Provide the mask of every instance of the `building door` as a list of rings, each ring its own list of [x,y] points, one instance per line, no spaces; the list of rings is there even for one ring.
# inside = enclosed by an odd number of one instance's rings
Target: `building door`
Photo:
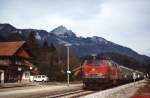
[[[2,70],[0,70],[0,83],[3,84],[4,82],[4,71]]]

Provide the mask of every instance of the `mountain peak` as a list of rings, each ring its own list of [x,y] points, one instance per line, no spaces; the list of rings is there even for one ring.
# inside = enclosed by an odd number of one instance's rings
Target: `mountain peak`
[[[55,34],[57,36],[61,37],[72,36],[76,36],[72,31],[67,29],[65,26],[61,25],[60,26],[52,30],[50,33]]]
[[[65,26],[61,25],[59,26],[55,29],[59,29],[62,30],[67,31],[67,28]]]

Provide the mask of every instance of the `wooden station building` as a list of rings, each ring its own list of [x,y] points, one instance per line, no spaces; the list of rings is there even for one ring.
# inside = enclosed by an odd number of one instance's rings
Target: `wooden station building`
[[[32,73],[36,74],[37,70],[37,69],[33,64],[29,62],[29,60],[31,57],[30,53],[28,52],[26,43],[23,41],[18,41],[14,42],[0,42],[0,83],[17,82],[29,82],[29,78]]]

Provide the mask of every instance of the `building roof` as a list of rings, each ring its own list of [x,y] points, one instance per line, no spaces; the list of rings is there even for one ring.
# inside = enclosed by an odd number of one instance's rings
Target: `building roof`
[[[23,41],[18,41],[14,42],[0,42],[0,56],[10,56],[14,55],[17,51],[25,42]]]

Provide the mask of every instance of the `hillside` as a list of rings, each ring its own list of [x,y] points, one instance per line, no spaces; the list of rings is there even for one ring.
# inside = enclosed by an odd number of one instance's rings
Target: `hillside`
[[[0,39],[1,41],[5,39],[6,40],[26,40],[29,35],[31,32],[35,32],[36,34],[36,38],[41,45],[46,39],[49,42],[47,43],[51,43],[51,42],[57,47],[66,43],[69,43],[73,45],[71,47],[72,49],[78,57],[82,57],[87,55],[104,53],[109,52],[113,53],[117,53],[123,55],[131,57],[137,60],[137,61],[148,62],[149,64],[150,60],[150,57],[143,55],[138,54],[138,53],[131,49],[127,47],[119,45],[116,43],[114,43],[105,39],[101,37],[96,36],[90,37],[78,37],[73,31],[69,30],[65,27],[64,26],[60,26],[56,28],[49,32],[45,30],[31,29],[19,29],[9,24],[0,24]],[[11,36],[13,37],[10,37]]]

